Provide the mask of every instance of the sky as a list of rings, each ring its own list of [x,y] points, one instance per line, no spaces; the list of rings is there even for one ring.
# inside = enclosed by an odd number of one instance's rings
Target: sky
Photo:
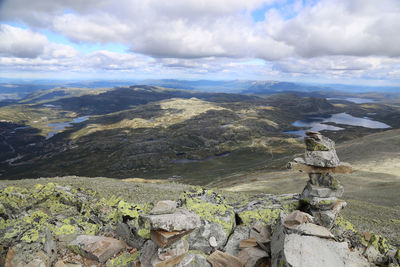
[[[376,85],[400,85],[400,0],[193,0],[0,0],[0,77],[18,79],[119,79],[123,80],[172,78],[177,79],[202,79],[225,80],[230,79],[269,80]]]

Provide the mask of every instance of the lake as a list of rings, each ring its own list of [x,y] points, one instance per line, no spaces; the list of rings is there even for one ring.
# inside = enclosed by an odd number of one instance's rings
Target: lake
[[[78,117],[73,119],[72,121],[60,123],[51,123],[47,126],[54,127],[53,131],[49,132],[46,137],[46,140],[49,139],[55,135],[60,131],[62,131],[67,127],[72,127],[74,123],[75,124],[80,123],[85,121],[90,117],[86,116],[81,116],[83,117]]]
[[[348,97],[346,98],[325,98],[328,100],[344,100],[358,104],[370,103],[374,103],[375,101],[373,99],[363,98],[358,98]]]
[[[306,119],[293,122],[292,125],[296,127],[307,127],[310,129],[304,130],[293,131],[283,132],[285,133],[298,135],[304,137],[306,131],[323,131],[321,130],[338,131],[345,129],[343,128],[326,124],[324,123],[333,123],[346,125],[357,126],[374,129],[386,129],[392,127],[382,122],[372,120],[366,117],[365,118],[355,117],[346,113],[336,113],[338,114],[333,114],[326,117],[321,117],[311,116],[306,118]]]

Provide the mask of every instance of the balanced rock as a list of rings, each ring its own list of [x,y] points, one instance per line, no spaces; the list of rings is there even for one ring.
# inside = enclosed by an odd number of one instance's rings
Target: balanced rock
[[[186,231],[194,229],[200,226],[201,224],[199,216],[185,209],[179,209],[174,212],[175,213],[167,214],[151,215],[147,215],[141,216],[142,219],[150,224],[151,229],[156,230],[162,230],[171,232],[174,231]]]
[[[70,250],[81,255],[86,258],[94,260],[103,263],[105,262],[114,255],[124,249],[125,247],[124,243],[116,239],[102,236],[98,236],[80,235],[73,241],[68,246]]]
[[[305,139],[306,148],[305,157],[305,163],[308,165],[323,167],[335,167],[339,165],[340,161],[336,153],[334,141],[324,136],[317,132],[313,132],[307,131]]]

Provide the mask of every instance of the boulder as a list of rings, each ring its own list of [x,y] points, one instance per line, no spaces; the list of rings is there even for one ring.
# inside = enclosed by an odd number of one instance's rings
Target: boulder
[[[128,245],[138,249],[141,248],[146,240],[140,237],[137,233],[137,228],[133,226],[130,224],[121,222],[116,225],[116,235],[127,243]]]
[[[256,267],[263,266],[264,263],[265,265],[270,262],[269,261],[269,255],[263,250],[259,248],[253,247],[249,247],[241,250],[238,256],[237,256],[244,266],[245,267]]]
[[[228,237],[221,224],[215,223],[213,222],[203,221],[203,224],[198,228],[193,231],[193,232],[186,236],[186,239],[189,243],[190,248],[194,250],[199,250],[204,253],[208,254],[216,249],[221,249],[225,246]],[[214,237],[217,244],[216,247],[210,245],[210,237]]]
[[[141,217],[145,222],[149,223],[152,230],[177,231],[186,231],[194,229],[200,226],[201,224],[199,216],[185,209],[177,209],[174,213],[170,214],[148,215],[142,215]]]
[[[217,250],[208,257],[207,260],[211,263],[213,267],[243,267],[243,263],[240,260],[240,259],[234,256],[227,253]]]
[[[154,215],[165,214],[174,213],[176,209],[177,205],[178,204],[174,201],[170,200],[164,200],[158,202],[149,213],[150,214]]]
[[[102,263],[106,262],[111,257],[125,248],[125,244],[117,239],[108,237],[100,236],[96,236],[80,235],[72,242],[68,246],[70,250],[76,253],[81,255],[86,258],[98,261]]]
[[[249,238],[250,236],[250,227],[241,225],[236,227],[234,231],[229,238],[223,251],[232,255],[237,256],[239,252],[239,245],[241,241]],[[259,232],[256,233],[259,234]]]
[[[272,251],[272,266],[285,266],[298,267],[296,266],[318,267],[322,266],[327,267],[356,266],[369,266],[369,264],[365,258],[361,255],[359,253],[350,251],[346,242],[337,242],[330,240],[313,236],[304,236],[296,234],[283,234],[277,237],[273,236],[271,251]]]

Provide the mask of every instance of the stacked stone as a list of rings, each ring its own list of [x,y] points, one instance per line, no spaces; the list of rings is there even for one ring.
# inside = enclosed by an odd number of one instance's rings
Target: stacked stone
[[[152,240],[148,240],[144,245],[140,258],[141,266],[144,267],[158,267],[175,266],[181,262],[189,250],[189,245],[187,241],[182,238],[201,225],[200,219],[196,214],[192,213],[185,209],[176,209],[177,203],[174,201],[167,200],[158,202],[149,215],[142,216],[141,218],[144,222],[144,224],[149,226],[151,230],[150,235]]]
[[[331,229],[339,212],[346,206],[346,202],[338,199],[342,196],[344,190],[339,181],[332,176],[333,173],[348,173],[352,172],[351,166],[346,163],[341,163],[336,153],[334,141],[322,135],[318,132],[313,132],[307,131],[305,139],[306,149],[304,158],[297,158],[292,162],[289,163],[289,168],[308,173],[310,179],[309,180],[301,195],[301,201],[304,205],[305,210],[314,216],[318,224]]]

